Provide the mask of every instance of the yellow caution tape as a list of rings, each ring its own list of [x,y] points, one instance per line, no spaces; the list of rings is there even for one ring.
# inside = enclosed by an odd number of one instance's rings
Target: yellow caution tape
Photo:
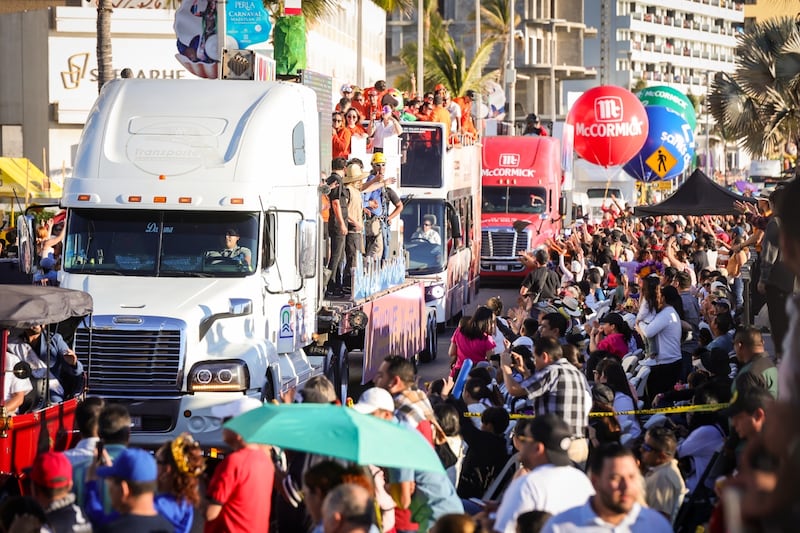
[[[706,404],[647,409],[622,411],[616,412],[590,412],[589,417],[598,417],[628,415],[643,415],[668,414],[694,412],[711,412],[723,409],[729,406],[729,403],[722,403],[718,404]],[[536,415],[528,414],[511,414],[510,419],[533,418]],[[464,414],[465,417],[480,417],[481,413],[475,413],[469,412]]]

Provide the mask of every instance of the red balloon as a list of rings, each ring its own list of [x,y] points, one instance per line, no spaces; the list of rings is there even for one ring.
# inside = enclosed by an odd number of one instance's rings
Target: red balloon
[[[567,117],[567,123],[574,127],[574,151],[581,157],[592,163],[607,167],[625,164],[639,153],[647,138],[648,132],[648,118],[644,106],[634,94],[621,87],[608,85],[595,87],[583,93],[573,105]]]

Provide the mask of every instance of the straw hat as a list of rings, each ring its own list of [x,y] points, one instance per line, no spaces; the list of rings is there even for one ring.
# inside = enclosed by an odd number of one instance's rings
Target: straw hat
[[[346,185],[352,183],[362,181],[369,176],[369,172],[365,172],[358,164],[354,163],[347,166],[344,177],[342,183]]]

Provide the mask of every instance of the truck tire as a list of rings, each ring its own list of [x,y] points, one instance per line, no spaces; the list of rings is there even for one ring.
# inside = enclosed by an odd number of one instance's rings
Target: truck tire
[[[438,330],[435,313],[429,310],[426,322],[425,346],[419,354],[419,363],[427,363],[436,360],[438,348]]]
[[[276,396],[275,389],[272,371],[268,370],[265,377],[265,383],[262,389],[261,399],[262,403],[266,403],[278,398]]]
[[[328,363],[326,370],[326,375],[333,384],[339,399],[344,403],[347,397],[347,393],[349,386],[349,368],[348,349],[346,343],[340,339],[336,339],[330,342],[330,347],[332,351],[332,355]]]

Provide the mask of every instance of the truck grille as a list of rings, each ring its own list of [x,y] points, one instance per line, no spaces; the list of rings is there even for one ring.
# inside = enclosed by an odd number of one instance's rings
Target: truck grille
[[[481,254],[481,258],[516,258],[519,252],[527,249],[528,239],[528,235],[524,230],[520,231],[516,231],[512,228],[500,228],[496,229],[482,229]]]
[[[91,335],[91,361],[89,361],[89,329],[79,329],[75,336],[75,351],[88,373],[90,394],[117,396],[135,396],[174,395],[179,392],[182,384],[181,367],[182,338],[180,330],[151,330],[101,329],[95,328]]]

